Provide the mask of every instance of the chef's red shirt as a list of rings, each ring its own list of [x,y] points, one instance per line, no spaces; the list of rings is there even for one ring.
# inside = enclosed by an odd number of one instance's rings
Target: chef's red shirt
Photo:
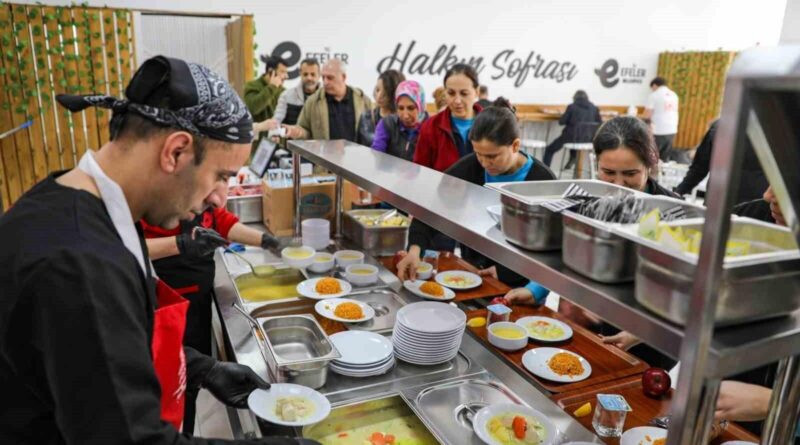
[[[200,226],[212,229],[216,231],[223,237],[227,239],[230,229],[240,220],[237,216],[223,208],[215,208],[204,211],[201,215],[200,222]],[[181,233],[181,225],[176,226],[174,229],[164,229],[160,227],[147,224],[144,220],[141,220],[145,238],[159,238],[163,237],[176,236]]]

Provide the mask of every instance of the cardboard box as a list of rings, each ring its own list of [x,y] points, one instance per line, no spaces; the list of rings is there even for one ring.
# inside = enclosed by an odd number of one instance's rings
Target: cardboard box
[[[281,182],[276,185],[265,179],[263,183],[263,223],[273,235],[280,236],[291,236],[294,231],[294,198],[292,185]],[[335,230],[334,206],[335,192],[335,181],[321,182],[320,179],[327,179],[331,177],[312,177],[303,179],[301,186],[301,220],[309,218],[325,218],[331,221],[331,229]],[[353,200],[358,199],[358,187],[346,180],[343,187],[343,211],[351,209]]]

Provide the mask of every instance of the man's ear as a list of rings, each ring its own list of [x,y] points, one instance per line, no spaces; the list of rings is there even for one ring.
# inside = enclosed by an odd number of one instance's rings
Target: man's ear
[[[166,173],[171,174],[180,172],[186,166],[194,163],[195,156],[193,143],[194,137],[190,133],[183,131],[176,131],[166,136],[162,142],[159,154],[159,167]]]

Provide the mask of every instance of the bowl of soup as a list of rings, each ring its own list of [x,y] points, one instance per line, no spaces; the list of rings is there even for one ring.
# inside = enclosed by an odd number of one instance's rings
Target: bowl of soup
[[[499,349],[507,351],[514,351],[524,348],[528,342],[528,333],[526,329],[512,322],[495,322],[488,326],[488,338],[490,343]]]
[[[364,262],[365,255],[362,252],[354,250],[339,250],[334,255],[337,265],[342,268],[345,268],[350,265],[355,264],[360,264]]]
[[[367,285],[375,283],[378,278],[378,268],[375,266],[367,264],[353,264],[346,267],[345,272],[345,277],[351,284],[358,285]]]
[[[334,267],[335,262],[334,257],[332,254],[325,252],[319,252],[314,255],[313,261],[308,267],[309,270],[316,273],[324,273],[330,270]]]
[[[431,278],[433,270],[433,267],[431,263],[421,262],[417,267],[416,271],[418,280],[427,280]]]
[[[281,250],[281,255],[283,262],[292,267],[301,269],[307,267],[313,263],[316,252],[314,249],[308,246],[302,246],[298,247],[287,247]]]

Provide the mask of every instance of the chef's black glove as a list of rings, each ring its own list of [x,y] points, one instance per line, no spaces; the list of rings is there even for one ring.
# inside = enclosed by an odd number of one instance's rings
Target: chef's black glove
[[[191,233],[182,233],[176,237],[177,246],[180,254],[198,258],[203,258],[213,254],[216,248],[228,245],[228,241],[217,232],[211,229],[200,227],[195,227]]]
[[[204,379],[202,386],[210,391],[218,400],[227,405],[237,408],[247,408],[247,399],[250,393],[257,388],[264,389],[270,389],[270,384],[262,379],[247,366],[231,362],[219,361],[213,366]]]
[[[261,241],[261,247],[266,250],[270,250],[277,249],[280,245],[280,240],[277,238],[267,233],[263,233]]]

